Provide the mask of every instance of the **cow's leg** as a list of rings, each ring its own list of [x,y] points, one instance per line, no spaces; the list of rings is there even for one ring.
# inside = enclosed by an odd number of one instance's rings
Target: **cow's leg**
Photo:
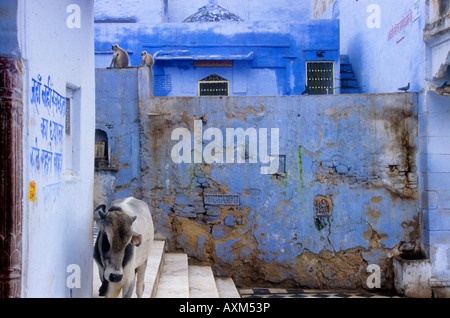
[[[134,274],[130,274],[130,275],[125,276],[130,278],[125,282],[125,283],[123,287],[122,296],[124,298],[131,298],[134,289],[135,283],[135,276]]]
[[[147,265],[147,259],[142,265],[137,268],[136,288],[136,293],[138,298],[141,298],[145,288],[144,281],[145,273]]]
[[[133,276],[133,279],[131,279],[124,285],[122,293],[123,293],[123,298],[131,298],[134,289],[135,281]]]
[[[115,298],[119,297],[122,288],[121,284],[113,283],[108,282],[106,279],[104,279],[100,288],[99,291],[103,291],[101,292],[103,293],[98,296],[103,296],[106,298]]]

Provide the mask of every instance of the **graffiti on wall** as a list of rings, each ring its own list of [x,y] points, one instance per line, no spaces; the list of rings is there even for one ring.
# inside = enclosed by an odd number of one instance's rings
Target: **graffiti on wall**
[[[415,21],[420,17],[420,5],[419,1],[415,1],[413,5],[413,8],[408,10],[408,12],[406,16],[402,18],[402,20],[394,25],[390,30],[388,34],[388,41],[400,34],[407,28]],[[402,40],[404,39],[404,36],[397,40],[397,44]]]
[[[32,82],[30,95],[32,108],[36,112],[32,116],[33,120],[37,123],[36,128],[31,130],[30,135],[32,142],[30,146],[30,156],[29,161],[33,177],[43,176],[48,181],[58,181],[61,177],[63,166],[64,134],[64,129],[66,106],[66,98],[55,90],[50,76],[46,77],[48,81],[44,82],[42,77],[39,73],[36,77],[31,79]]]
[[[393,26],[390,30],[388,34],[388,40],[390,40],[413,22],[413,14],[411,10],[409,10],[408,14],[398,23]]]

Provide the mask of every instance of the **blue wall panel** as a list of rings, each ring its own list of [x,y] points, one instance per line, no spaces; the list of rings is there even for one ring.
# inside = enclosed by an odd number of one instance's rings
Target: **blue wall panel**
[[[141,61],[140,52],[145,51],[155,56],[154,75],[170,75],[173,84],[170,91],[162,92],[155,89],[155,96],[198,96],[197,82],[206,76],[215,73],[233,82],[235,78],[242,82],[244,78],[256,85],[247,85],[247,91],[232,84],[230,95],[264,96],[301,94],[305,85],[305,61],[310,60],[326,60],[335,62],[335,73],[339,72],[339,20],[318,20],[299,23],[216,23],[198,23],[190,24],[182,23],[139,25],[128,24],[120,25],[96,24],[96,49],[97,53],[96,66],[100,68],[108,66],[111,58],[109,52],[112,44],[117,43],[130,53],[130,65],[137,66]],[[211,59],[230,60],[242,67],[194,67],[193,59],[207,60]],[[317,57],[317,50],[325,53],[323,57]],[[244,61],[248,61],[248,65],[242,65]]]

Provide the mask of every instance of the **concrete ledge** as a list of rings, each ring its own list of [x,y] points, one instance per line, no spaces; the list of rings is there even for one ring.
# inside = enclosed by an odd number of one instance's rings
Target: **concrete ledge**
[[[432,23],[427,24],[424,29],[424,33],[423,37],[424,41],[428,41],[433,38],[435,37],[444,35],[446,33],[450,32],[450,14],[447,14],[449,15],[443,17]]]
[[[393,259],[394,273],[394,287],[397,292],[411,298],[432,298],[432,293],[428,281],[431,276],[431,264],[429,259],[405,259],[399,256],[395,256]]]
[[[444,277],[433,277],[429,279],[429,284],[432,290],[433,294],[435,298],[450,298],[450,278]]]

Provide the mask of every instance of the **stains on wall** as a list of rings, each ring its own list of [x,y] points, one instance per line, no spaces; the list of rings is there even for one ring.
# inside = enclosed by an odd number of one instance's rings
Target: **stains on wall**
[[[312,17],[315,19],[317,19],[321,17],[322,15],[327,9],[335,0],[313,0],[312,3]]]
[[[432,23],[444,17],[448,14],[450,7],[450,5],[448,1],[442,0],[431,0],[430,3],[430,22]]]
[[[415,157],[417,150],[416,142],[417,134],[417,115],[413,109],[404,109],[399,105],[408,101],[399,96],[394,99],[385,98],[386,107],[379,107],[373,104],[369,106],[360,124],[352,125],[353,112],[357,110],[351,106],[342,108],[332,107],[326,110],[326,114],[332,118],[336,130],[329,135],[337,134],[337,140],[327,143],[327,136],[319,135],[326,146],[326,150],[322,152],[311,153],[312,167],[315,178],[313,182],[328,183],[338,186],[342,184],[347,184],[353,186],[363,186],[367,188],[385,188],[394,194],[402,197],[414,199],[418,199],[418,184],[417,167]],[[367,137],[363,124],[371,130],[366,133],[372,134],[375,139],[372,145],[356,140],[352,140],[353,136]],[[345,153],[345,149],[354,148],[348,144],[353,141],[357,151],[352,154]],[[342,131],[355,129],[355,135],[343,135]],[[331,153],[325,157],[324,153]],[[329,150],[338,150],[333,152]]]
[[[239,286],[267,285],[318,288],[366,288],[367,267],[370,263],[381,266],[383,289],[392,287],[392,256],[402,252],[400,247],[421,243],[417,192],[416,161],[417,116],[414,93],[397,94],[287,97],[180,97],[156,98],[139,96],[139,123],[140,195],[151,207],[157,238],[166,239],[169,250],[187,252],[191,262],[210,264],[217,275],[230,275]],[[194,163],[174,163],[171,158],[171,148],[178,142],[171,139],[172,130],[181,127],[194,131],[194,120],[202,120],[203,128],[215,127],[224,132],[228,127],[259,128],[279,128],[280,152],[284,159],[284,172],[273,175],[260,174],[261,163],[222,163],[218,164]],[[208,194],[221,198],[214,202],[207,198]],[[98,104],[97,107],[112,107],[107,104]],[[202,148],[210,142],[203,140]]]
[[[96,121],[98,125],[108,131],[108,153],[110,157],[109,166],[96,168],[94,194],[94,208],[101,204],[109,204],[114,198],[132,195],[140,198],[140,160],[138,94],[138,69],[131,68],[108,72],[111,70],[101,69],[96,69]]]

